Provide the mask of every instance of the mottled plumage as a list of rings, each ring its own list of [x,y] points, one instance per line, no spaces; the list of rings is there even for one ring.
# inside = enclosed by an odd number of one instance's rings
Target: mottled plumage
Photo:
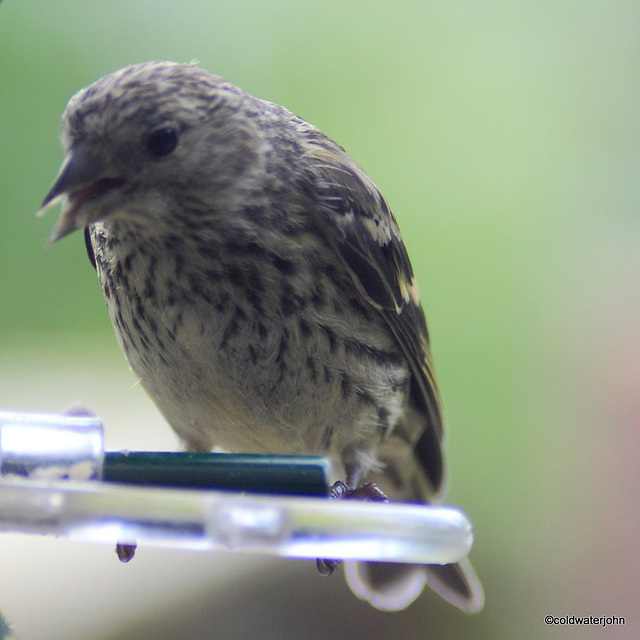
[[[131,66],[98,81],[72,98],[63,116],[62,137],[67,156],[61,174],[42,205],[47,208],[66,195],[64,210],[50,240],[55,241],[75,229],[85,228],[89,254],[97,270],[115,332],[134,372],[189,449],[207,451],[216,445],[230,451],[319,454],[332,458],[335,475],[352,489],[365,480],[375,480],[392,499],[430,502],[442,496],[444,476],[440,401],[433,372],[426,325],[410,263],[394,217],[374,183],[340,146],[283,107],[255,98],[221,78],[192,65],[161,62]],[[354,591],[382,609],[404,608],[421,592],[425,579],[455,605],[472,612],[482,605],[482,592],[468,564],[428,567],[348,564],[347,576]]]

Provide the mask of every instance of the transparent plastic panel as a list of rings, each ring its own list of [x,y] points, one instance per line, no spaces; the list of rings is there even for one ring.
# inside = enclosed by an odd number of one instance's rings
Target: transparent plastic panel
[[[102,425],[96,419],[84,417],[0,413],[0,532],[36,534],[107,543],[142,544],[199,550],[220,549],[303,558],[333,558],[440,564],[454,562],[467,555],[472,545],[472,527],[465,515],[453,507],[327,499],[328,463],[322,458],[292,456],[191,456],[187,454],[111,454],[102,450]],[[202,488],[206,482],[214,482],[214,489]],[[104,474],[113,476],[107,481],[99,481]]]

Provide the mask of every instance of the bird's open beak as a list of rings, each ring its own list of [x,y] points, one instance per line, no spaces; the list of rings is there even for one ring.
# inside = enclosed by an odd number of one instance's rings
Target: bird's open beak
[[[81,209],[87,200],[96,199],[113,188],[124,185],[124,179],[105,177],[104,162],[90,154],[83,146],[76,146],[66,157],[57,179],[45,198],[36,215],[41,216],[52,207],[65,200],[60,217],[48,239],[49,244],[53,243],[77,229],[84,227],[97,219],[99,210],[95,208],[89,208]],[[90,213],[89,209],[93,209],[94,216]]]

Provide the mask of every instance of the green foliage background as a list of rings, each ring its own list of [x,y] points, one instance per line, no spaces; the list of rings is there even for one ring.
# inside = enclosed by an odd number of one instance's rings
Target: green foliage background
[[[0,7],[0,407],[58,410],[77,399],[71,386],[55,406],[33,383],[45,365],[51,376],[92,365],[95,408],[105,413],[111,404],[106,379],[129,375],[118,352],[80,233],[43,249],[56,213],[39,220],[33,216],[60,166],[57,121],[69,97],[79,88],[126,64],[153,59],[195,60],[255,94],[280,103],[317,125],[344,146],[375,179],[397,215],[417,273],[430,325],[449,429],[450,502],[462,506],[473,519],[477,539],[472,557],[487,589],[487,607],[482,615],[465,619],[435,602],[386,618],[356,603],[355,618],[394,637],[591,637],[587,629],[545,627],[543,615],[627,615],[627,625],[615,629],[616,637],[637,637],[640,548],[630,532],[637,523],[638,384],[640,377],[638,278],[640,83],[638,79],[640,5],[630,1],[540,2],[398,1],[185,0],[35,1],[6,0]],[[301,627],[291,637],[317,637]]]

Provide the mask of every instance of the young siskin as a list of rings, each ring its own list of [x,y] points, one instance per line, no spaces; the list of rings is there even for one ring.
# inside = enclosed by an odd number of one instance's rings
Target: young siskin
[[[335,477],[353,491],[364,482],[375,482],[390,499],[424,503],[440,500],[444,491],[443,432],[440,401],[418,289],[395,218],[375,184],[343,149],[311,125],[280,106],[252,96],[227,81],[192,64],[153,62],[123,68],[82,90],[71,99],[62,118],[63,168],[42,205],[42,211],[63,200],[62,213],[50,238],[51,243],[77,229],[84,229],[89,257],[96,268],[116,336],[141,383],[190,451],[210,451],[215,445],[227,451],[326,455],[332,460]],[[346,562],[347,581],[356,595],[382,610],[401,610],[414,601],[427,583],[449,602],[470,613],[483,607],[483,591],[468,561],[455,564],[422,566],[381,563]]]

